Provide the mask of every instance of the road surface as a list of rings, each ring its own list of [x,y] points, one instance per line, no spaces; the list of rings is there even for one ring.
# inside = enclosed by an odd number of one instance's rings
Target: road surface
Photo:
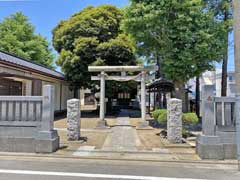
[[[47,179],[56,180],[121,180],[192,180],[206,179],[227,180],[240,180],[240,172],[237,171],[236,165],[211,164],[193,163],[160,162],[127,161],[97,160],[88,160],[73,158],[74,159],[66,158],[56,158],[10,157],[0,156],[0,180],[49,180]]]

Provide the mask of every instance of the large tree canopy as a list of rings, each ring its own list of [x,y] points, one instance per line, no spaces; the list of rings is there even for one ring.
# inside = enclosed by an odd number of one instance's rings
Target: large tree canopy
[[[46,39],[39,34],[34,34],[34,29],[33,25],[29,22],[28,18],[21,13],[22,12],[18,12],[14,14],[13,14],[8,17],[4,18],[5,19],[1,22],[0,23],[0,50],[15,54],[19,56],[46,66],[53,68],[53,59],[54,57],[49,48],[49,44]]]
[[[53,31],[53,44],[55,48],[60,54],[59,58],[57,62],[62,68],[68,80],[78,87],[87,87],[91,84],[90,78],[90,74],[88,71],[88,65],[129,65],[135,63],[134,48],[134,43],[128,36],[121,31],[120,26],[123,16],[121,10],[111,5],[105,5],[101,6],[95,7],[90,6],[75,14],[67,20],[62,21],[57,25]]]
[[[142,54],[148,56],[153,57],[155,53],[159,54],[161,58],[161,68],[166,77],[172,80],[177,84],[182,84],[194,77],[199,75],[203,72],[212,68],[212,62],[220,59],[222,47],[222,39],[223,25],[219,22],[215,21],[214,14],[206,9],[202,0],[181,0],[183,1],[175,0],[131,0],[130,6],[126,8],[124,27],[135,39]]]

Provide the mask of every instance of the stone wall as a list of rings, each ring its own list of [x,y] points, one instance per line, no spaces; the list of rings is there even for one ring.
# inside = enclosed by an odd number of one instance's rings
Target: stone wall
[[[80,101],[77,99],[72,99],[67,101],[67,134],[68,140],[72,141],[76,141],[80,139]]]
[[[43,86],[43,96],[0,96],[0,151],[13,152],[33,152],[48,153],[56,151],[59,147],[59,137],[57,131],[53,129],[54,113],[54,87],[50,85]]]
[[[182,100],[173,98],[168,101],[167,110],[167,118],[168,116],[167,125],[167,134],[168,140],[172,143],[181,143],[182,141]]]
[[[198,136],[196,143],[196,151],[201,159],[216,159],[220,160],[227,159],[236,159],[237,155],[236,134],[236,128],[234,124],[230,124],[232,113],[234,114],[233,110],[230,104],[235,103],[235,98],[229,97],[215,97],[215,85],[204,85],[202,88],[202,102],[201,106],[202,112],[202,134]],[[238,109],[240,108],[235,107]]]

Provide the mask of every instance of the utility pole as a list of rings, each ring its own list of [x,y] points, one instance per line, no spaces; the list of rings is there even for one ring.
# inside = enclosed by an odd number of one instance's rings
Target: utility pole
[[[237,142],[238,168],[240,172],[240,110],[239,112],[240,106],[240,0],[233,0],[233,10],[234,26],[234,56],[235,68],[236,86],[236,97],[237,99],[235,108],[236,118],[236,132]]]

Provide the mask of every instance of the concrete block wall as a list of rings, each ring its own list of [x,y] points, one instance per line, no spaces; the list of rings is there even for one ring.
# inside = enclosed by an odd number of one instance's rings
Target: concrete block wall
[[[0,151],[15,152],[52,152],[57,150],[59,146],[59,137],[57,133],[53,128],[54,114],[54,87],[50,85],[45,85],[43,92],[43,96],[0,96]]]

